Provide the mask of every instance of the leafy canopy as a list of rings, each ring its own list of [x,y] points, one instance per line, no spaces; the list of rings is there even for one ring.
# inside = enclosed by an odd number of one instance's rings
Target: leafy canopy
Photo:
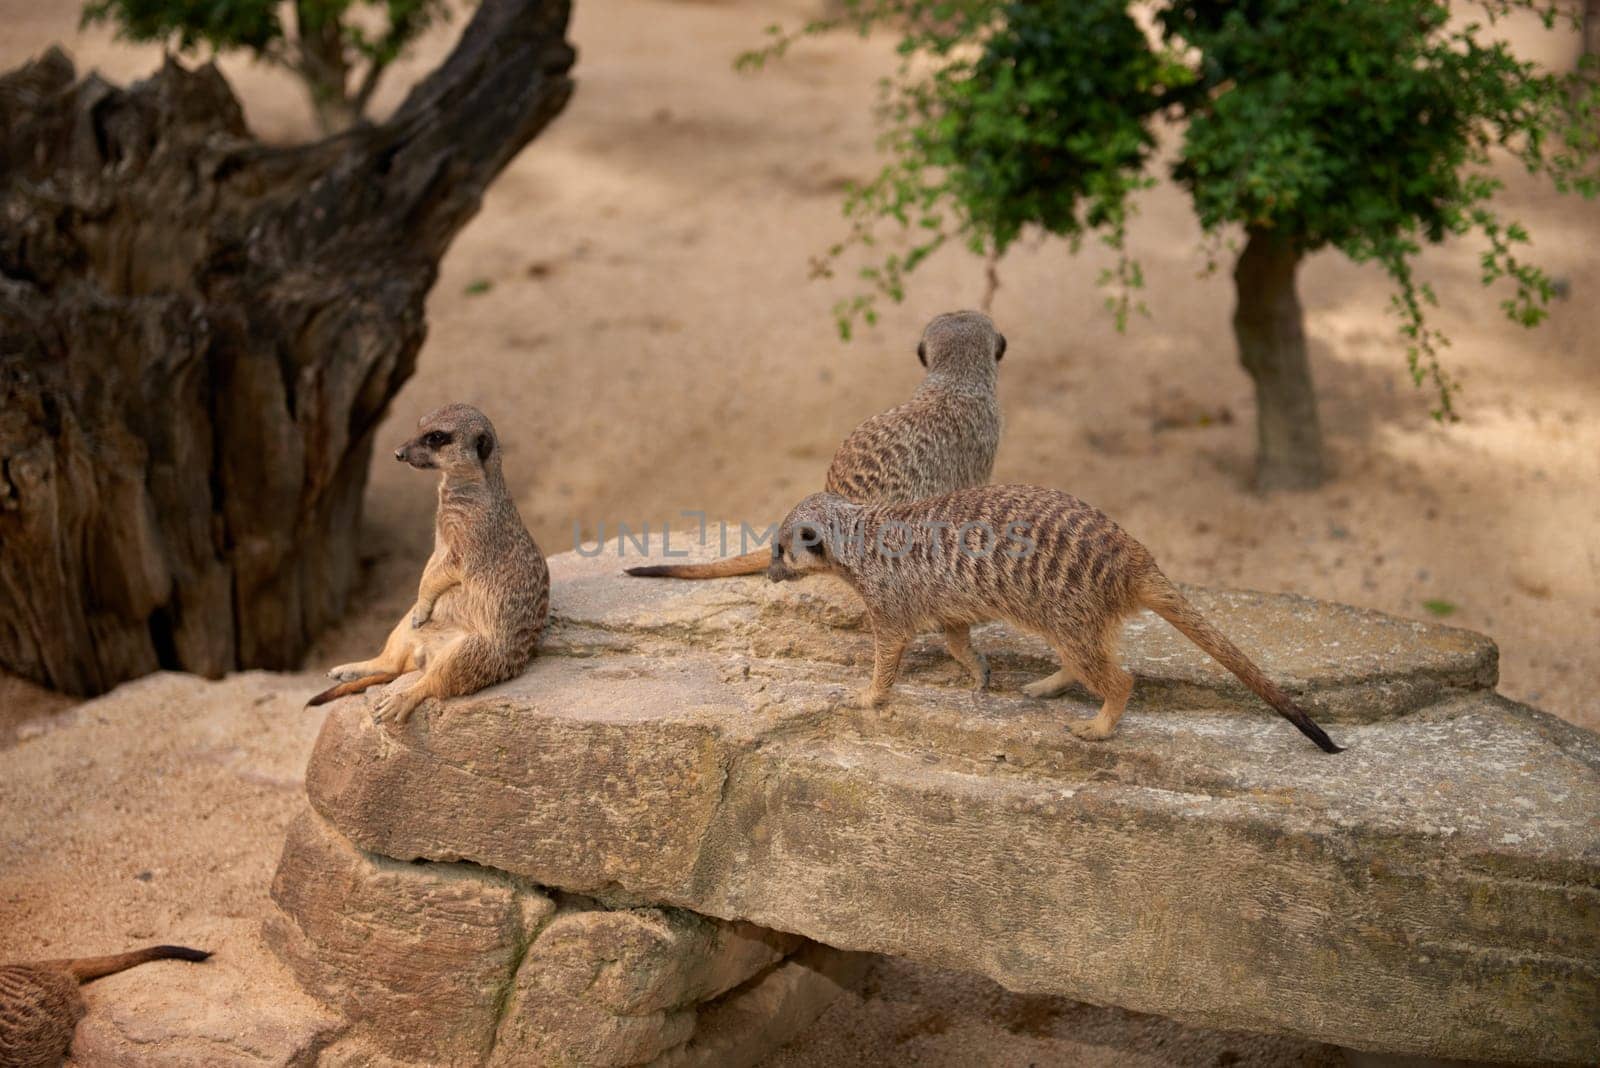
[[[83,9],[83,24],[109,21],[117,25],[119,36],[141,42],[157,42],[184,53],[207,47],[219,52],[240,49],[252,51],[256,56],[297,70],[301,64],[286,46],[288,36],[282,18],[285,5],[281,0],[87,0]],[[449,16],[446,0],[295,0],[291,5],[302,37],[336,27],[341,40],[378,70],[397,59],[408,43],[438,18]],[[346,15],[363,8],[382,13],[382,30],[373,33]]]
[[[847,14],[787,32],[773,26],[768,46],[740,57],[741,68],[759,67],[805,36],[851,25],[863,33],[888,22],[900,32],[898,71],[883,81],[879,110],[889,162],[876,176],[846,193],[850,234],[817,263],[825,276],[850,248],[876,246],[883,222],[912,234],[909,244],[861,270],[869,289],[835,308],[845,337],[857,317],[873,322],[875,298],[903,299],[906,274],[951,239],[997,258],[1030,226],[1079,244],[1089,234],[1118,252],[1108,302],[1122,327],[1143,279],[1123,248],[1135,193],[1150,185],[1157,122],[1173,122],[1183,131],[1169,174],[1187,190],[1213,253],[1229,225],[1275,231],[1289,237],[1302,255],[1331,245],[1355,260],[1379,262],[1392,278],[1412,375],[1436,387],[1441,415],[1450,415],[1453,387],[1438,359],[1446,340],[1425,321],[1436,296],[1412,271],[1422,245],[1473,232],[1484,241],[1483,282],[1507,281],[1506,314],[1531,327],[1544,317],[1553,281],[1518,253],[1530,236],[1491,207],[1502,184],[1489,173],[1491,150],[1502,150],[1559,187],[1592,196],[1600,187],[1592,170],[1599,91],[1585,78],[1541,71],[1492,38],[1485,22],[1452,20],[1445,0],[1248,0],[1242,3],[1169,0],[1155,4],[1148,32],[1135,21],[1126,0],[845,0]],[[1536,12],[1551,27],[1557,8],[1534,0],[1491,0],[1481,5],[1489,24],[1516,7]]]

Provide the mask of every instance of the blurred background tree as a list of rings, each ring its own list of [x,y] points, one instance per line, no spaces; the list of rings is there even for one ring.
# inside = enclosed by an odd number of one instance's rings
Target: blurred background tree
[[[1452,419],[1454,385],[1439,357],[1446,340],[1426,319],[1436,295],[1413,271],[1421,246],[1470,233],[1483,240],[1482,282],[1506,284],[1505,314],[1529,327],[1541,321],[1554,288],[1550,277],[1520,256],[1529,234],[1492,208],[1501,184],[1487,172],[1491,151],[1504,151],[1560,188],[1594,195],[1595,89],[1577,72],[1543,72],[1492,37],[1488,23],[1518,8],[1578,23],[1582,12],[1532,0],[1489,0],[1479,6],[1486,21],[1453,19],[1446,0],[1249,0],[1243,3],[1173,0],[1139,8],[1149,23],[1141,26],[1127,0],[843,0],[844,13],[789,31],[772,26],[768,46],[740,57],[741,67],[758,67],[806,35],[852,26],[864,33],[884,23],[900,32],[898,71],[883,81],[879,115],[890,160],[876,176],[846,193],[850,233],[815,262],[816,274],[829,277],[843,256],[879,245],[884,224],[910,237],[859,271],[867,289],[835,308],[845,337],[855,320],[873,321],[876,299],[903,300],[908,273],[952,239],[991,259],[991,265],[1030,226],[1078,244],[1092,234],[1118,255],[1101,279],[1120,327],[1140,304],[1141,271],[1124,247],[1135,192],[1148,186],[1159,122],[1170,122],[1182,135],[1170,158],[1170,177],[1188,191],[1204,233],[1208,268],[1242,236],[1233,268],[1237,301],[1233,324],[1241,362],[1253,380],[1257,399],[1257,484],[1261,489],[1310,488],[1322,483],[1326,470],[1295,275],[1305,255],[1329,246],[1388,272],[1412,377],[1435,392],[1437,418]]]
[[[83,24],[110,22],[120,37],[141,42],[156,42],[175,52],[244,50],[297,76],[308,93],[318,127],[325,135],[343,130],[363,116],[383,73],[432,22],[450,16],[446,0],[223,0],[88,0],[83,9]],[[285,23],[285,12],[293,14],[293,32]]]

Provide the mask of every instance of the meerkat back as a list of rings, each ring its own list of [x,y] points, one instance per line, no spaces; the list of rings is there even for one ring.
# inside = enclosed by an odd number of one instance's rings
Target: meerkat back
[[[77,1024],[85,1012],[85,1004],[76,979],[63,971],[35,965],[0,965],[0,1066],[7,1068],[51,1068],[62,1063],[68,1051]]]

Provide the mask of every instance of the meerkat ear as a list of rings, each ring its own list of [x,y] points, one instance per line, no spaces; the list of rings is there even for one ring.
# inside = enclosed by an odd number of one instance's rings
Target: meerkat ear
[[[927,368],[926,347],[925,342],[919,342],[917,349],[917,354],[920,362],[923,367]]]
[[[997,363],[1003,358],[1007,348],[1007,340],[1003,334],[997,334],[997,344],[994,358]]]
[[[480,461],[486,461],[493,450],[493,441],[490,435],[486,432],[479,434],[476,443],[476,451]]]

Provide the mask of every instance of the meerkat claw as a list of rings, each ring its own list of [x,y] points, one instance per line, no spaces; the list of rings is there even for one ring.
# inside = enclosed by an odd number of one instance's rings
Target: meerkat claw
[[[406,692],[387,693],[379,700],[374,718],[380,723],[387,723],[396,728],[403,726],[410,716],[418,701]]]
[[[1096,719],[1068,724],[1068,728],[1075,736],[1087,740],[1095,741],[1104,740],[1112,736],[1113,730],[1102,727]]]

